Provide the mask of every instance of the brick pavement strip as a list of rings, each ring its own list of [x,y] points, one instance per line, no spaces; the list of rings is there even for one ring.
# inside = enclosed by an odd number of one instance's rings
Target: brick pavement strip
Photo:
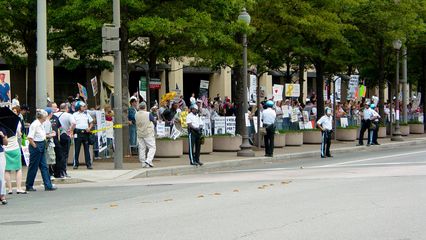
[[[57,180],[53,181],[60,184],[89,182],[116,181],[123,181],[131,179],[161,176],[171,176],[203,173],[212,172],[219,170],[231,170],[237,167],[247,166],[272,162],[284,162],[302,158],[313,157],[319,158],[319,144],[308,144],[298,147],[286,147],[275,150],[275,156],[272,158],[263,156],[263,151],[256,151],[256,157],[250,158],[245,158],[237,157],[235,152],[227,153],[214,153],[207,155],[202,155],[201,158],[205,165],[201,167],[194,167],[189,165],[188,155],[177,158],[162,158],[154,160],[155,168],[142,168],[136,157],[125,159],[124,170],[114,170],[113,167],[112,159],[106,160],[96,160],[94,163],[95,170],[86,170],[82,165],[79,170],[69,170],[69,174],[74,178],[62,180]],[[412,135],[405,137],[403,142],[391,142],[389,138],[380,139],[383,144],[379,146],[374,146],[374,149],[378,149],[382,150],[415,145],[426,144],[426,133],[419,135]],[[359,147],[355,146],[356,142],[343,142],[337,141],[332,143],[332,153],[346,153],[351,152],[355,149],[358,151],[367,151],[372,149],[365,146]],[[40,184],[42,179],[37,179],[36,184]],[[26,169],[24,169],[24,180],[26,173]]]

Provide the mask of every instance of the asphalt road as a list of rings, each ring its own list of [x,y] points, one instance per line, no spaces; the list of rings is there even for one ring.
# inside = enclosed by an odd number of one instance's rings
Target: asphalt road
[[[393,149],[380,152],[371,147],[371,152],[359,151],[326,159],[303,159],[280,163],[271,163],[211,174],[141,179],[122,182],[87,183],[63,186],[56,192],[46,192],[40,191],[26,195],[11,195],[7,206],[0,206],[0,239],[44,239],[115,239],[280,239],[356,239],[401,240],[426,239],[426,146],[417,146],[401,149]]]

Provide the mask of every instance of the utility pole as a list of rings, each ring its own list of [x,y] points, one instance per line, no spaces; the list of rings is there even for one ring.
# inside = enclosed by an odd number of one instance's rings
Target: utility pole
[[[37,67],[36,76],[37,80],[36,87],[36,107],[39,109],[45,109],[47,102],[47,76],[46,72],[47,64],[47,23],[46,10],[47,12],[46,0],[37,0]]]
[[[123,147],[122,143],[123,137],[122,125],[123,121],[122,98],[122,92],[121,83],[122,79],[121,66],[121,51],[119,50],[114,52],[114,93],[115,119],[115,123],[118,127],[115,128],[115,148],[116,146],[114,157],[114,169],[123,169]],[[113,0],[113,23],[116,28],[120,29],[120,0]]]

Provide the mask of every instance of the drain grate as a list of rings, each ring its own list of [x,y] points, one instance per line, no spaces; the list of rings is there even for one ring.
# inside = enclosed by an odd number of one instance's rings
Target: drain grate
[[[40,224],[43,222],[41,221],[11,221],[7,222],[1,222],[0,225],[15,226],[27,225]]]

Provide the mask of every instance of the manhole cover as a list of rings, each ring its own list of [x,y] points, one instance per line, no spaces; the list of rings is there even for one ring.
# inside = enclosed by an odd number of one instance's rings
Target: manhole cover
[[[39,224],[43,222],[39,221],[11,221],[9,222],[4,222],[0,223],[0,225],[11,225],[15,226],[20,225],[26,225]]]

